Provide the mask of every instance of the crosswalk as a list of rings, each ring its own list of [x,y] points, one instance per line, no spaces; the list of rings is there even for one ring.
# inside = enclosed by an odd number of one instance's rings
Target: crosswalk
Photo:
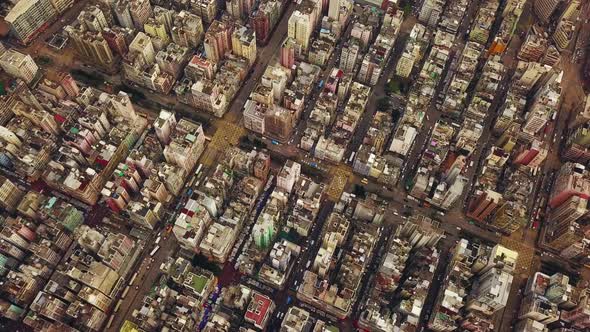
[[[328,199],[336,202],[341,198],[342,193],[345,189],[349,179],[352,177],[352,173],[350,169],[345,167],[332,167],[329,173],[333,173],[332,178],[328,187],[327,191],[326,191]]]
[[[203,165],[210,167],[214,165],[219,155],[228,149],[229,147],[238,145],[240,138],[246,134],[246,130],[244,127],[222,120],[218,120],[216,124],[216,130],[208,145],[200,158]]]
[[[500,244],[511,250],[518,252],[518,256],[514,275],[529,275],[532,273],[533,263],[535,256],[535,252],[533,248],[523,243],[523,242],[509,237],[503,236],[500,242]]]

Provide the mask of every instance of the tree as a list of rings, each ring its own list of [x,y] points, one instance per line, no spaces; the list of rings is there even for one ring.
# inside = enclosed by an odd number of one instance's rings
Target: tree
[[[407,16],[411,14],[412,12],[412,7],[410,3],[406,3],[403,7],[403,11],[405,16]]]
[[[383,98],[378,99],[377,104],[377,110],[383,112],[388,110],[390,106],[389,101],[389,99],[385,97],[381,97]]]
[[[392,78],[386,86],[386,90],[388,94],[397,93],[401,92],[400,91],[400,85],[398,81]]]
[[[353,192],[357,197],[361,198],[365,198],[366,194],[366,192],[365,187],[357,184],[355,184],[354,187]]]
[[[392,117],[392,121],[395,123],[397,123],[401,117],[402,114],[401,113],[399,109],[392,109],[391,113]]]
[[[204,255],[200,254],[195,254],[191,260],[191,264],[193,267],[197,266],[204,269],[208,270],[212,272],[216,275],[219,275],[221,272],[221,268],[217,265],[209,261]]]

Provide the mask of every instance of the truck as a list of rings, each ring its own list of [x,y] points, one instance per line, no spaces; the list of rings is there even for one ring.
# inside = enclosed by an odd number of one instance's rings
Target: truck
[[[271,140],[271,143],[274,145],[279,145],[280,143],[279,142],[275,140]]]
[[[150,257],[153,257],[156,252],[160,249],[160,247],[158,244],[150,253]]]
[[[321,89],[324,85],[324,80],[320,80],[319,84],[318,85],[319,88]]]

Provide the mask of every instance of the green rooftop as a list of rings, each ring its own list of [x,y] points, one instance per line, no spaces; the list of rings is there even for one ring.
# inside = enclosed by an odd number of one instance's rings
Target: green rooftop
[[[203,290],[206,284],[207,284],[208,278],[205,277],[200,275],[194,275],[192,279],[192,286],[195,290],[196,292],[201,293]]]
[[[136,324],[128,320],[126,320],[120,329],[120,332],[134,332],[139,331]]]
[[[332,332],[339,332],[339,329],[337,327],[333,326],[327,326],[326,329],[327,331]]]
[[[48,208],[52,208],[57,201],[57,198],[55,197],[51,197],[48,202],[46,207]]]

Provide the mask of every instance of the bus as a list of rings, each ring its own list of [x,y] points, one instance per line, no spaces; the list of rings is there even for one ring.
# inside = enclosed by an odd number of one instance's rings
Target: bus
[[[197,176],[200,174],[203,164],[199,164],[199,165],[195,173]]]
[[[106,328],[109,329],[111,326],[115,316],[114,314],[112,315],[111,315],[109,320],[108,321]]]
[[[121,299],[124,299],[128,292],[130,287],[128,285],[124,290],[124,291],[121,296]]]
[[[350,163],[352,162],[356,153],[357,152],[352,152],[352,153],[348,161]]]
[[[151,251],[150,256],[151,257],[153,257],[155,254],[160,248],[160,246],[158,245]]]
[[[129,283],[129,286],[133,285],[133,283],[136,278],[138,273],[136,272],[132,277]]]
[[[119,300],[117,303],[117,304],[114,309],[115,314],[117,312],[118,312],[119,309],[121,305],[122,301],[123,300]]]
[[[211,138],[207,136],[205,136],[205,141],[210,142],[211,140]]]
[[[155,244],[159,244],[159,243],[161,239],[161,238],[159,235],[156,239]]]

